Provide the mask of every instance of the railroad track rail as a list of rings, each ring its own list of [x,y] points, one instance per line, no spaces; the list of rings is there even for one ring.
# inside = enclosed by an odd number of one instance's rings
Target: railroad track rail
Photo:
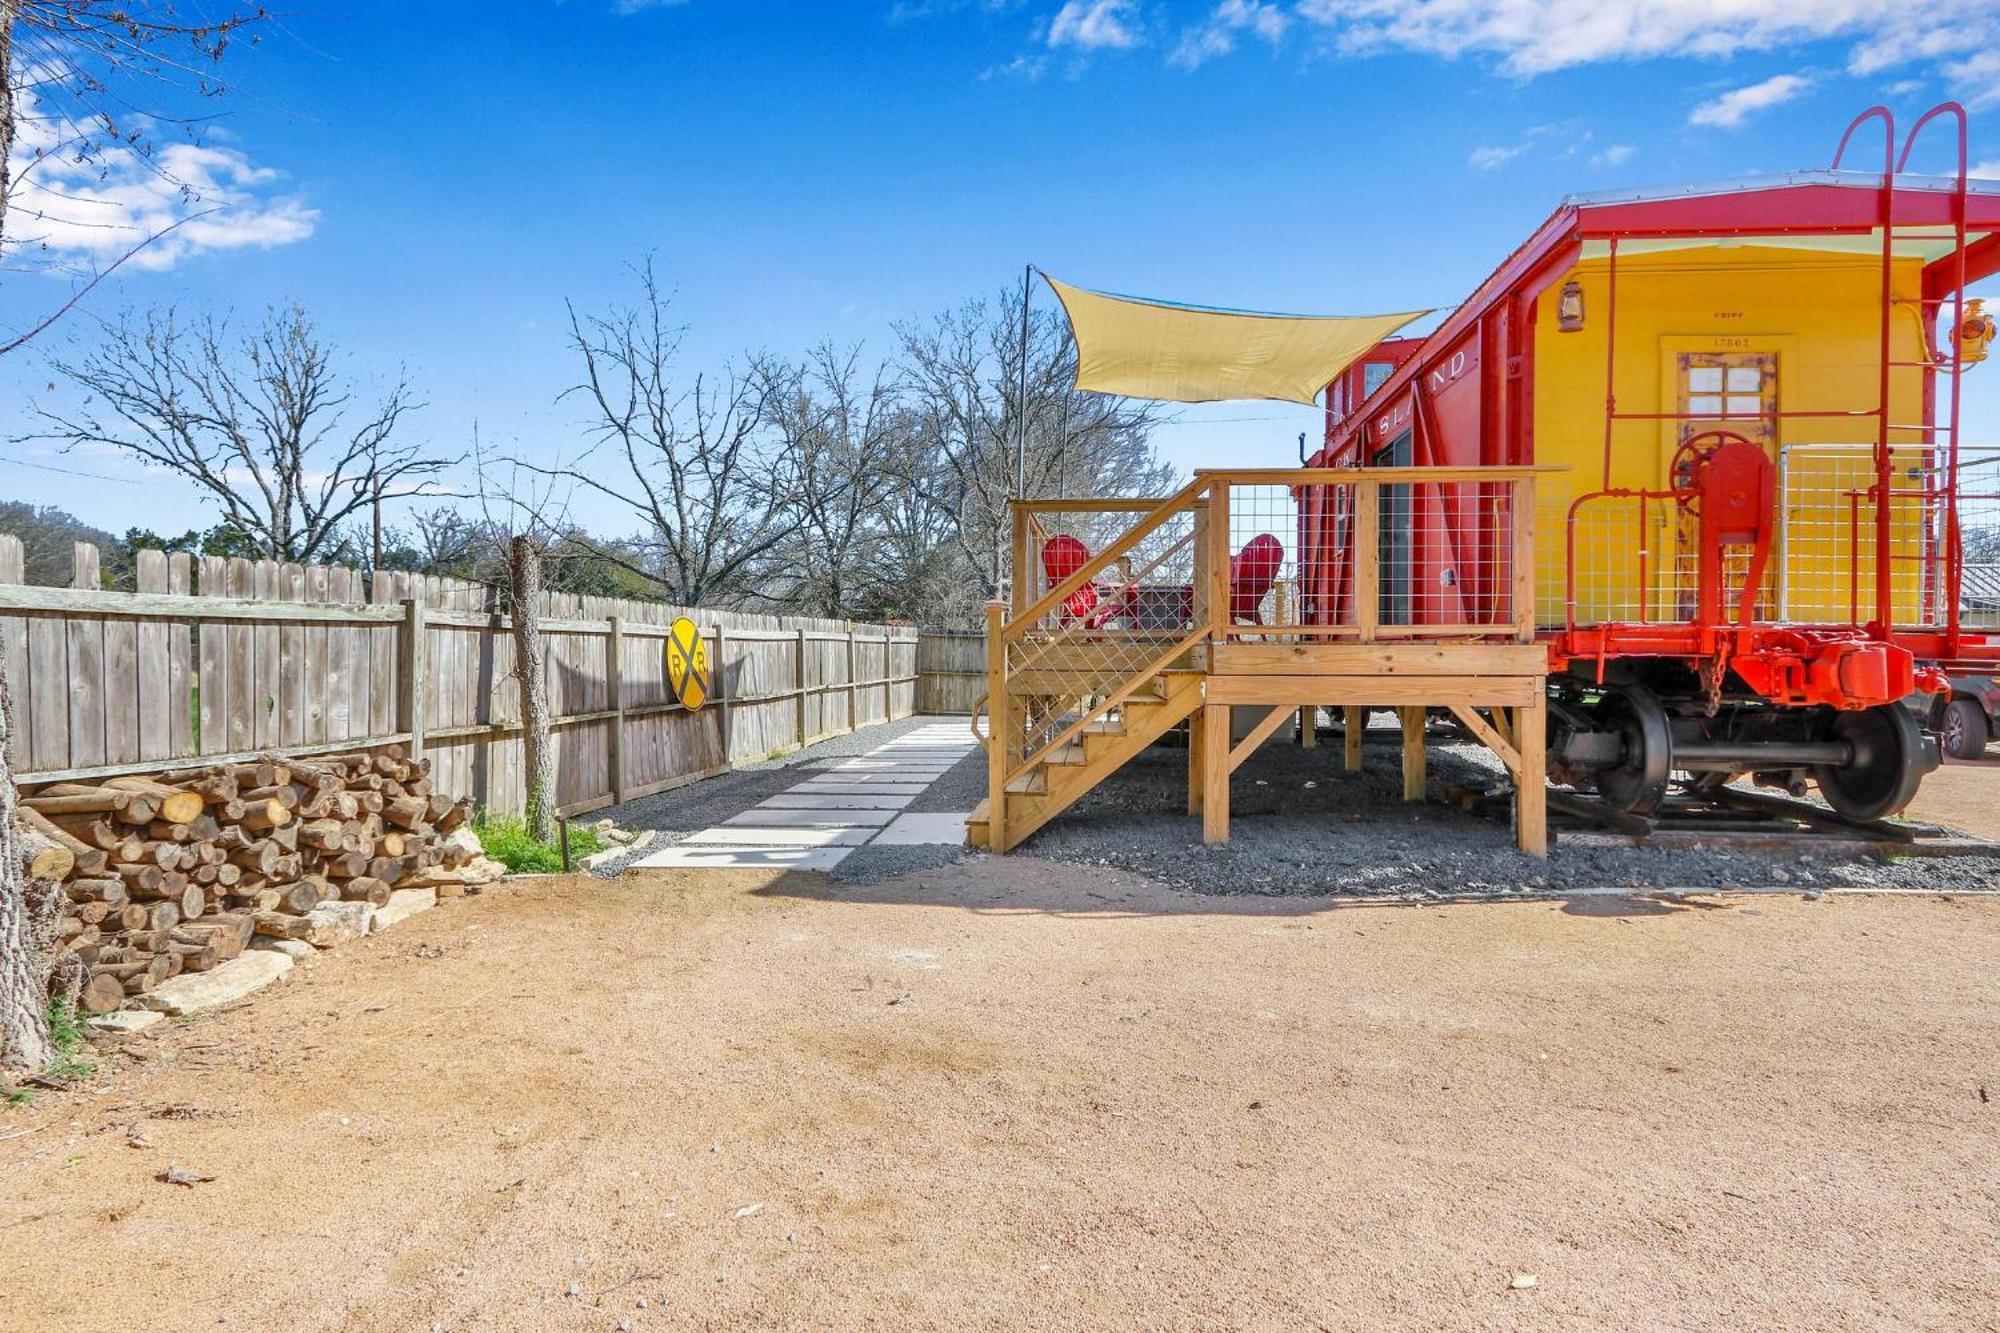
[[[1666,848],[1757,851],[1766,853],[1850,851],[1909,856],[1975,856],[2000,858],[2000,842],[1977,838],[1940,825],[1906,820],[1852,821],[1816,803],[1732,786],[1705,790],[1676,789],[1654,814],[1644,816],[1614,810],[1592,795],[1553,789],[1548,796],[1552,842],[1609,842]],[[1447,795],[1468,810],[1504,819],[1512,797],[1507,788],[1447,787]]]

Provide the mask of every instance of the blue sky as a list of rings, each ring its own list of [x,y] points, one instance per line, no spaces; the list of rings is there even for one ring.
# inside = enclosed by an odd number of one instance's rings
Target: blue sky
[[[690,371],[757,349],[796,355],[823,337],[888,353],[894,324],[1000,288],[1029,260],[1082,285],[1218,305],[1333,314],[1453,304],[1569,192],[1823,165],[1849,116],[1877,100],[1906,117],[1948,95],[1974,105],[1973,158],[2000,165],[2000,7],[1947,0],[1923,10],[1871,0],[1066,0],[864,0],[808,4],[721,0],[464,0],[418,5],[321,0],[230,55],[223,113],[183,165],[226,210],[92,295],[90,309],[171,302],[254,317],[267,302],[301,299],[367,380],[407,371],[429,405],[411,427],[455,451],[479,428],[494,446],[548,459],[577,446],[576,411],[556,399],[576,373],[564,345],[564,299],[595,307],[629,291],[622,266],[652,252],[688,325]],[[0,459],[93,473],[106,483],[0,462],[0,496],[60,504],[99,526],[169,528],[213,521],[189,496],[119,459],[0,442]],[[1185,409],[1159,440],[1176,464],[1286,462],[1316,413],[1265,403]],[[0,324],[28,324],[66,290],[61,278],[12,273],[0,287]],[[0,361],[0,429],[19,428],[21,402],[47,383],[44,359],[31,351]],[[1970,436],[2000,442],[2000,394],[1972,377]]]

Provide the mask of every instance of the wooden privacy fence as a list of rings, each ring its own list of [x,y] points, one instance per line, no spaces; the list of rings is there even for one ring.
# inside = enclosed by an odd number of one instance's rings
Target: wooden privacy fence
[[[146,771],[193,759],[231,759],[273,748],[303,754],[399,743],[431,758],[439,790],[473,795],[486,809],[512,814],[524,805],[519,696],[509,618],[497,613],[495,590],[464,581],[384,571],[365,581],[359,570],[139,551],[134,593],[103,590],[96,547],[78,542],[72,588],[25,586],[19,539],[0,534],[0,647],[16,708],[8,758],[20,783],[38,783]],[[559,808],[572,814],[662,790],[862,726],[916,712],[918,636],[913,628],[678,608],[663,604],[549,593],[541,612]],[[710,705],[692,714],[675,702],[665,677],[664,642],[672,619],[685,613],[707,639],[713,686]]]
[[[984,631],[925,631],[919,636],[917,653],[918,689],[918,711],[927,714],[971,714],[986,690],[986,652]]]

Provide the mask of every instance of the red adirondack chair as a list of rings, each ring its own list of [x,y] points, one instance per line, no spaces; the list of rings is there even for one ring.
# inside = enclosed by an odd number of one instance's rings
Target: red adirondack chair
[[[1284,545],[1272,534],[1262,533],[1249,540],[1231,560],[1231,599],[1230,612],[1232,623],[1247,621],[1254,624],[1261,624],[1260,605],[1275,583],[1285,558]]]
[[[1042,548],[1041,557],[1048,585],[1052,589],[1077,573],[1090,560],[1090,552],[1081,540],[1069,534],[1059,534],[1048,539]],[[1091,623],[1091,615],[1099,602],[1099,593],[1094,583],[1086,583],[1073,591],[1063,602],[1062,620],[1066,623],[1076,621]]]

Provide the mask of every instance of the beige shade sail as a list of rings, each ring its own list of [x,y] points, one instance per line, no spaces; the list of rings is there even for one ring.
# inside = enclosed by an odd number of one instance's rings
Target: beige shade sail
[[[1308,317],[1200,308],[1112,296],[1068,285],[1042,274],[1065,308],[1078,348],[1077,389],[1188,403],[1244,399],[1268,399],[1312,405],[1330,381],[1384,338],[1430,311],[1360,316]]]

